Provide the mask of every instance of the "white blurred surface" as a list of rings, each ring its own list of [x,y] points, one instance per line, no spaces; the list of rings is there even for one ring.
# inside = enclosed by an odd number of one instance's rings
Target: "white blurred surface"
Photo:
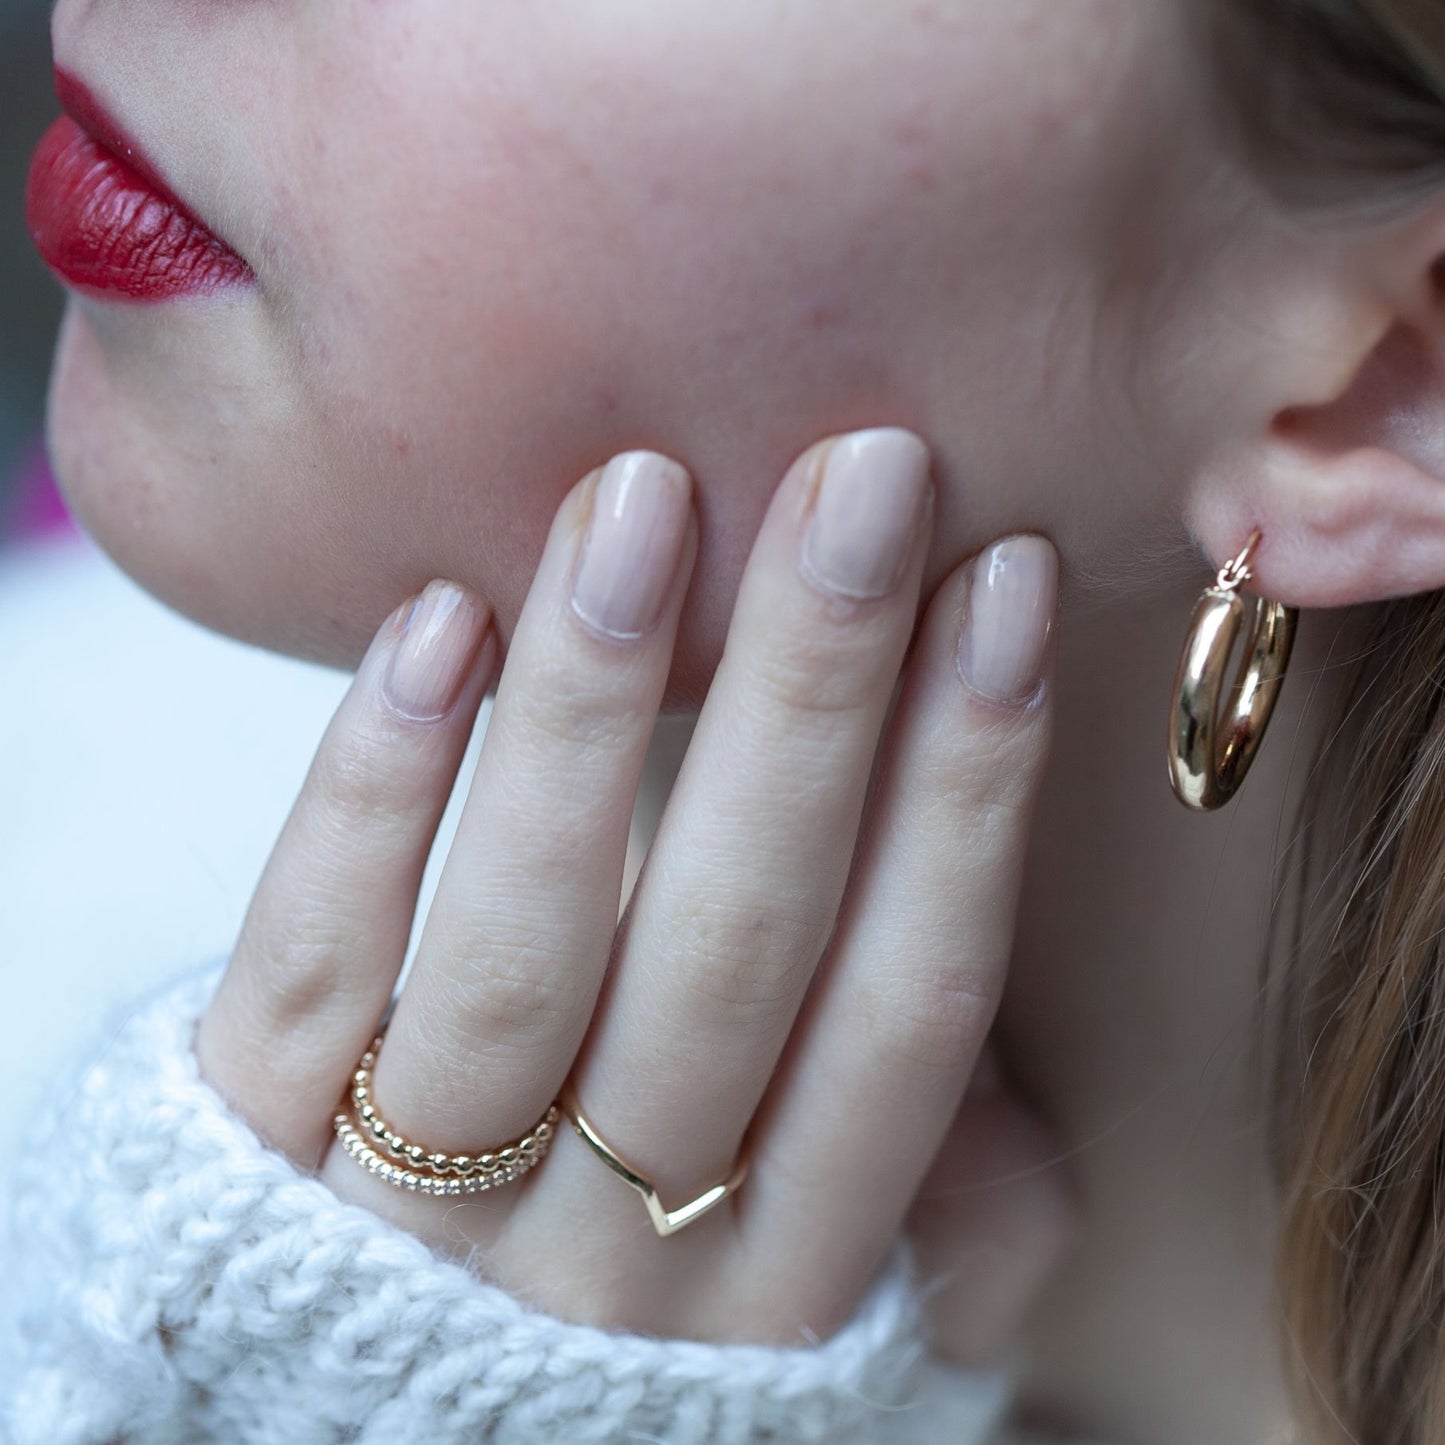
[[[0,552],[0,972],[8,1009],[0,1066],[0,1180],[20,1125],[48,1083],[100,1032],[116,1009],[165,979],[229,953],[256,881],[350,675],[287,659],[209,632],[166,608],[138,587],[87,539],[64,538]],[[490,705],[485,703],[428,866],[413,936],[414,947],[475,763]]]

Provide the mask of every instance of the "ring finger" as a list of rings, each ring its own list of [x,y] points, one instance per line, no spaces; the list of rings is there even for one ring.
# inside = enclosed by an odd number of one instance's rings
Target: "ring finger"
[[[594,1005],[614,935],[634,795],[670,666],[675,631],[698,542],[689,477],[680,465],[654,453],[632,451],[585,479],[560,507],[512,640],[476,769],[414,961],[375,1069],[375,1097],[390,1126],[432,1150],[473,1155],[524,1134],[546,1110],[573,1060]]]

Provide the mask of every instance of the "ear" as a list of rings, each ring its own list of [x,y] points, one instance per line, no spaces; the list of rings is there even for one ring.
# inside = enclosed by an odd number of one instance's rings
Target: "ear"
[[[1263,534],[1251,562],[1250,591],[1292,605],[1329,608],[1445,588],[1445,261],[1445,202],[1410,222],[1345,238],[1330,264],[1309,265],[1266,305],[1260,327],[1272,339],[1243,364],[1255,396],[1233,412],[1246,423],[1218,445],[1190,482],[1185,505],[1185,523],[1217,565],[1236,554],[1256,526]]]

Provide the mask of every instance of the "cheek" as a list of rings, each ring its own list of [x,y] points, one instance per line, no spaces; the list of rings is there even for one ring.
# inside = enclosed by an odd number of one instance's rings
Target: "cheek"
[[[320,70],[277,209],[278,272],[293,303],[284,370],[323,453],[347,472],[342,503],[369,570],[394,578],[448,572],[480,586],[510,634],[556,504],[577,479],[618,449],[647,445],[679,457],[699,478],[704,540],[681,648],[692,686],[720,652],[730,600],[770,494],[792,458],[821,435],[884,421],[919,424],[901,405],[890,368],[886,289],[917,247],[891,193],[918,185],[907,163],[878,171],[840,207],[837,185],[809,159],[816,136],[795,135],[790,152],[766,144],[784,120],[770,97],[686,96],[640,74],[632,85],[612,75],[610,103],[586,93],[589,58],[560,52],[546,74],[518,65],[480,87],[474,60],[400,30],[383,45],[373,35]],[[537,54],[542,46],[495,35],[498,53]]]
[[[769,497],[790,461],[819,436],[887,422],[925,433],[1001,434],[1031,388],[1039,277],[1077,263],[1081,224],[1058,203],[1088,146],[1057,118],[1076,109],[1057,95],[1021,106],[988,71],[1019,25],[1015,0],[973,0],[972,29],[942,54],[931,33],[857,7],[821,45],[818,25],[777,29],[759,0],[700,19],[649,14],[646,45],[596,12],[628,6],[580,3],[554,36],[531,4],[465,8],[446,26],[406,4],[364,6],[340,26],[327,5],[300,8],[268,91],[242,63],[216,70],[224,108],[253,114],[255,215],[236,210],[264,286],[238,310],[172,307],[151,323],[71,315],[57,373],[51,421],[59,468],[82,520],[142,584],[204,623],[262,645],[341,666],[354,665],[385,612],[434,575],[454,576],[490,599],[509,638],[559,500],[580,477],[618,450],[645,445],[678,456],[698,478],[703,540],[670,695],[674,706],[698,702],[724,639],[732,597]],[[277,48],[240,48],[253,70]],[[1033,178],[1023,199],[1009,180],[1025,166]],[[780,39],[760,55],[758,33]]]

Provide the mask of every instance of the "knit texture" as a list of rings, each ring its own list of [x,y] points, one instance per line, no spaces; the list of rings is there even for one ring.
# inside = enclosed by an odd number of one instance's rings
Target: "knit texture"
[[[15,1445],[319,1445],[423,1439],[434,1445],[537,1442],[858,1442],[948,1439],[952,1445],[977,1445],[988,1437],[1011,1397],[1012,1371],[940,1371],[925,1360],[918,1295],[902,1247],[851,1321],[827,1342],[790,1349],[663,1340],[570,1324],[536,1312],[372,1213],[346,1203],[264,1144],[200,1077],[190,1039],[220,974],[214,966],[180,980],[133,1011],[73,1082],[56,1089],[28,1134],[7,1205],[5,1275],[16,1311],[3,1418]]]

